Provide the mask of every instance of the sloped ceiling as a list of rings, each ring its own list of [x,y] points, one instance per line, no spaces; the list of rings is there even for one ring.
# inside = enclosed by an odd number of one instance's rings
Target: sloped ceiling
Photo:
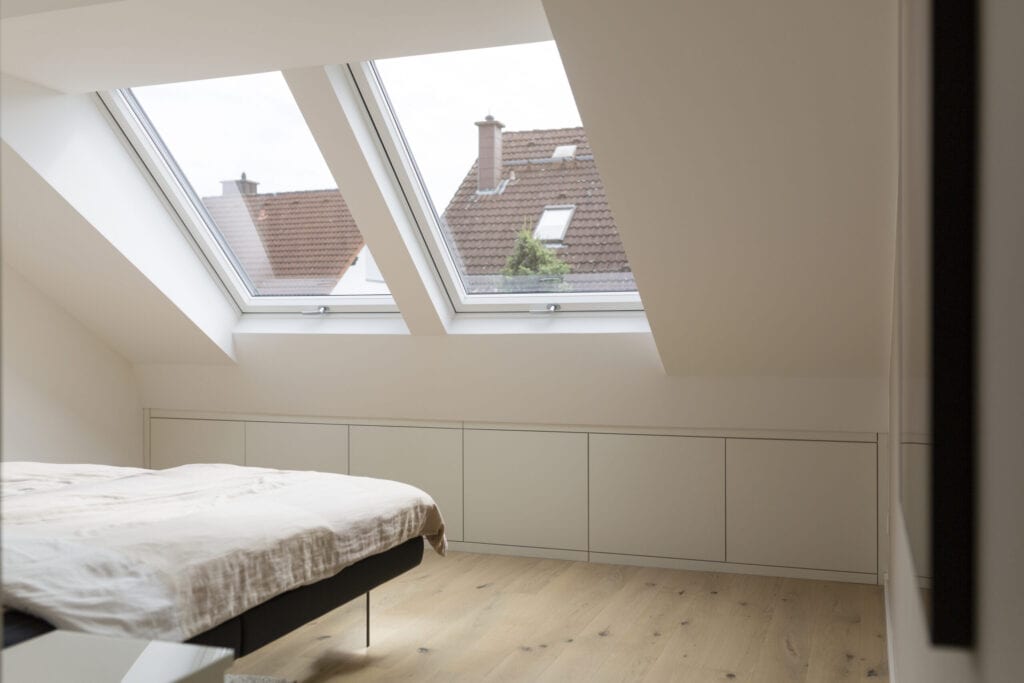
[[[4,267],[13,267],[132,363],[228,363],[231,359],[126,258],[7,145],[2,143],[2,247]]]
[[[316,0],[177,0],[173,2],[134,0],[97,4],[50,0],[69,9],[8,18],[0,28],[0,59],[5,73],[64,92],[86,92],[274,70],[551,39],[540,0],[445,0],[431,3],[418,0],[332,1]]]
[[[626,3],[615,0],[545,0],[545,7],[599,165],[663,363],[669,375],[884,376],[886,372],[896,200],[896,4],[839,0],[786,0],[782,2],[681,2],[665,0]]]
[[[556,38],[641,292],[660,359],[670,376],[883,378],[886,373],[896,195],[896,6],[848,0],[785,0],[770,3],[586,0],[470,0],[425,3],[408,0],[327,3],[310,0],[184,0],[175,4],[125,0],[5,19],[0,30],[0,59],[6,72],[68,93],[399,55]],[[140,357],[167,363],[177,356],[160,334],[138,329],[122,342]],[[4,205],[23,203],[4,187]]]

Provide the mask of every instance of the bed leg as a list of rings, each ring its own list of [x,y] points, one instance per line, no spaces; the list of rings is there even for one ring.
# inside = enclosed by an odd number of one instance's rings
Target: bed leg
[[[371,592],[367,591],[366,596],[366,647],[369,648],[370,646],[370,593]]]

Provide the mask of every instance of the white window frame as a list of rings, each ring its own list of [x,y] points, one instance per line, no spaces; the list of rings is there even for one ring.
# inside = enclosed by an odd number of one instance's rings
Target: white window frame
[[[434,265],[440,284],[447,291],[457,315],[480,313],[523,312],[549,310],[553,303],[558,311],[613,311],[632,312],[644,310],[638,292],[505,294],[497,295],[471,295],[466,292],[449,248],[441,232],[439,219],[400,127],[379,75],[372,61],[347,64],[346,70],[350,84],[364,104],[380,139],[382,150],[405,196],[424,245]]]
[[[143,166],[149,173],[157,189],[164,197],[179,220],[179,224],[204,257],[242,313],[311,313],[325,307],[331,313],[399,313],[392,295],[374,295],[262,296],[253,294],[250,282],[227,248],[218,238],[216,229],[201,202],[188,185],[183,173],[169,162],[171,155],[152,132],[156,129],[142,114],[142,107],[125,91],[117,90],[98,94],[102,104]]]

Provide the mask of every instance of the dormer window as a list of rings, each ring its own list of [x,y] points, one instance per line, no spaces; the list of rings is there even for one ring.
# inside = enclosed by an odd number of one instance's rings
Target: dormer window
[[[551,206],[545,207],[535,228],[533,234],[535,238],[552,246],[560,246],[564,238],[576,207],[572,204],[562,206]]]

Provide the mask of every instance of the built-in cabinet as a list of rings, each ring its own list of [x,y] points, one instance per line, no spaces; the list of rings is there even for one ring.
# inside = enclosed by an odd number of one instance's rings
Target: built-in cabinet
[[[237,421],[180,419],[155,419],[150,421],[150,451],[149,460],[151,468],[160,469],[193,463],[223,463],[241,465],[245,464],[245,423]]]
[[[299,470],[307,470],[347,474],[349,470],[349,429],[348,425],[269,422],[245,422],[245,464],[249,466]]]
[[[465,434],[465,537],[469,542],[572,550],[587,550],[587,433],[466,429]]]
[[[463,457],[462,430],[453,428],[372,426],[350,426],[350,440],[351,474],[401,481],[422,489],[434,498],[445,520],[447,537],[458,542],[463,539]]]
[[[731,562],[869,573],[876,573],[876,444],[778,440],[728,439],[726,462],[727,534],[727,559]]]
[[[717,561],[725,561],[725,439],[606,434],[591,434],[589,471],[590,491],[590,549],[594,552]]]
[[[150,466],[159,468],[194,462],[221,462],[288,469],[307,469],[392,479],[420,487],[437,501],[455,548],[582,559],[874,582],[878,574],[877,444],[875,435],[807,435],[789,438],[723,432],[708,434],[636,434],[595,430],[436,424],[364,424],[302,420],[154,415],[148,420]]]

